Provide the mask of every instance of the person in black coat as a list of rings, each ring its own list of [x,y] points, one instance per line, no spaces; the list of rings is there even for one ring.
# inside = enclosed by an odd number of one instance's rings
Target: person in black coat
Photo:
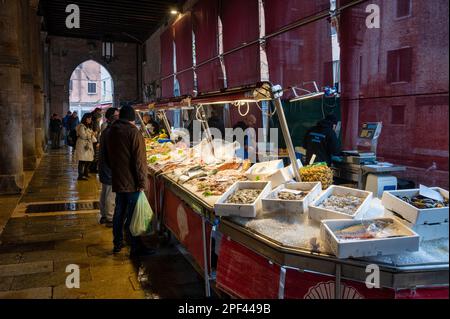
[[[52,144],[52,149],[56,149],[60,148],[61,133],[62,127],[63,127],[62,122],[58,115],[55,112],[51,117],[49,126]]]
[[[320,121],[313,127],[307,131],[304,139],[303,146],[306,150],[306,162],[308,165],[314,153],[316,156],[315,163],[320,162],[326,162],[329,167],[332,161],[332,156],[339,154],[340,148],[338,140],[335,131],[338,121],[335,115],[328,115],[326,118]]]

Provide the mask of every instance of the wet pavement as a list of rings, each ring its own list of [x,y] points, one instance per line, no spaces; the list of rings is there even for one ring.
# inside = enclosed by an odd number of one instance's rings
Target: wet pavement
[[[98,201],[100,185],[96,176],[92,174],[89,181],[77,181],[76,164],[67,148],[50,152],[43,157],[26,190],[21,196],[0,196],[0,298],[37,298],[41,299],[54,298],[122,298],[204,298],[203,281],[177,248],[176,242],[161,245],[156,238],[148,238],[145,243],[156,249],[156,254],[139,260],[130,260],[128,247],[116,256],[112,254],[112,230],[98,223],[98,211],[92,203]],[[64,204],[77,203],[91,203],[79,206],[84,210],[59,212],[46,212],[45,205],[58,203]],[[71,272],[66,272],[68,265],[75,265],[79,270],[80,288],[68,288],[66,282]],[[27,208],[31,205],[36,205],[40,208],[38,213],[27,214]]]

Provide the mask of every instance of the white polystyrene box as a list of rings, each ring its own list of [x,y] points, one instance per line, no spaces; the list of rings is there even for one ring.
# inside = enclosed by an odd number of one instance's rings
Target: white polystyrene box
[[[239,216],[243,217],[252,218],[256,217],[258,213],[262,210],[262,204],[261,199],[267,195],[271,190],[271,186],[270,182],[239,181],[232,185],[219,199],[214,206],[215,216]],[[261,189],[261,192],[255,201],[251,204],[240,204],[226,203],[227,199],[238,189]]]
[[[322,191],[321,182],[296,182],[294,183],[289,183],[278,187],[270,193],[264,198],[262,200],[263,213],[267,213],[286,212],[300,214],[307,213],[309,204],[315,199],[319,196]],[[284,189],[306,191],[310,192],[301,200],[282,200],[277,198],[277,194]]]
[[[323,220],[321,226],[321,237],[323,241],[337,258],[353,258],[388,255],[395,255],[406,252],[414,252],[419,250],[420,240],[420,236],[412,230],[400,222],[395,218],[378,218],[380,219],[364,220],[365,223],[376,220],[391,220],[396,224],[399,229],[398,235],[405,235],[404,237],[382,238],[354,240],[346,240],[338,239],[334,232],[340,229],[361,223],[361,220]]]
[[[419,189],[411,189],[409,190],[385,191],[382,197],[382,203],[385,208],[396,213],[413,224],[423,224],[444,223],[449,221],[449,207],[440,208],[422,209],[417,208],[411,205],[396,196],[406,196],[411,197],[419,194]],[[431,189],[438,191],[444,198],[449,199],[449,192],[439,187],[432,187]]]
[[[314,201],[310,204],[308,209],[309,213],[309,217],[317,221],[320,221],[326,219],[353,219],[367,212],[370,206],[373,196],[372,192],[364,191],[356,189],[340,186],[332,185],[324,192]],[[344,213],[320,207],[318,205],[333,194],[336,195],[351,195],[360,197],[364,199],[362,203],[353,215],[344,214]]]
[[[267,180],[268,177],[275,173],[279,170],[284,168],[283,160],[277,160],[273,161],[270,161],[258,163],[254,164],[253,166],[249,168],[245,174],[246,177],[251,181],[263,181]]]

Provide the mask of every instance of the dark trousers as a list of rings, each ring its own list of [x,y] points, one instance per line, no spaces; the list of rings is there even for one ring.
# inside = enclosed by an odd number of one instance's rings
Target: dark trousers
[[[91,163],[92,162],[84,161],[79,161],[78,166],[78,171],[79,177],[88,177],[89,173],[89,167]]]
[[[139,197],[140,192],[132,192],[128,193],[116,193],[115,205],[115,209],[113,219],[113,240],[114,246],[118,246],[123,244],[123,235],[124,227],[128,238],[130,239],[131,251],[136,251],[140,248],[140,242],[138,237],[133,237],[130,232],[129,228],[135,207]]]
[[[59,148],[60,147],[61,133],[60,131],[56,132],[52,132],[54,131],[50,132],[52,144],[52,148],[55,149]]]

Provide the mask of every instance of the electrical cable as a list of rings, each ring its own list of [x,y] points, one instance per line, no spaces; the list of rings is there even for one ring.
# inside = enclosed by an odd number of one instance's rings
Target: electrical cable
[[[244,103],[238,105],[238,112],[241,117],[243,117],[247,116],[250,110],[250,107],[248,102],[245,103],[247,107],[246,113],[244,115],[241,111],[241,106],[245,105],[244,104]]]

